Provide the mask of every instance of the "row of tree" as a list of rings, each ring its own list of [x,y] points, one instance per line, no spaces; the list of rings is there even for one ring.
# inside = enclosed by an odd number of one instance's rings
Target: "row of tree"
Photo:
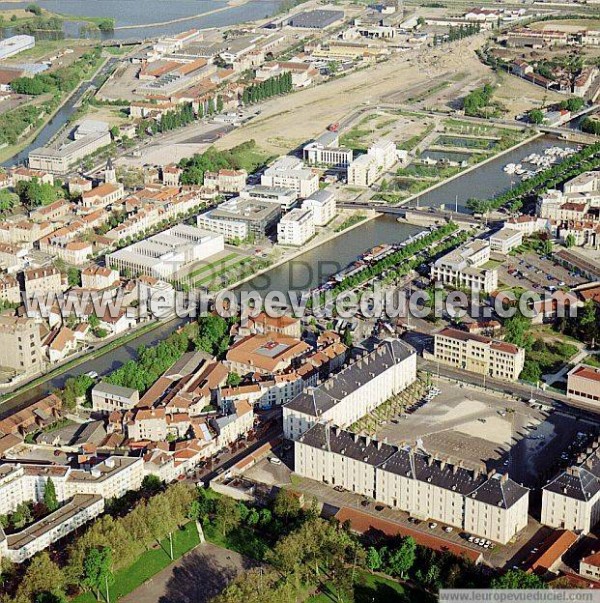
[[[164,113],[158,125],[158,131],[165,132],[173,130],[182,127],[191,123],[196,119],[196,117],[191,103],[185,103],[175,110]]]
[[[242,101],[244,105],[253,104],[275,96],[291,92],[293,88],[291,72],[286,72],[276,76],[272,77],[264,81],[249,86],[244,89],[242,96]]]
[[[469,25],[450,26],[447,36],[440,36],[435,33],[433,40],[433,45],[436,46],[445,42],[451,42],[463,39],[479,33],[481,29],[480,24],[467,24]]]
[[[17,568],[4,568],[3,577],[8,585],[0,599],[3,603],[33,603],[64,600],[65,588],[96,592],[97,596],[114,580],[114,572],[131,565],[141,554],[166,538],[190,520],[190,513],[195,496],[194,490],[183,484],[174,484],[148,498],[141,498],[130,512],[121,517],[105,514],[92,523],[84,532],[76,537],[67,548],[64,560],[60,565],[46,552],[40,553],[33,558],[24,574],[20,575]]]

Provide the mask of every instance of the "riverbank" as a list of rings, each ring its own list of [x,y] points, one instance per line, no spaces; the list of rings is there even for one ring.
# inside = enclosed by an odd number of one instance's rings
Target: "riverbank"
[[[177,320],[176,318],[171,318],[166,321],[156,321],[145,324],[124,335],[108,341],[93,351],[76,357],[68,359],[62,364],[55,367],[48,372],[39,375],[32,380],[22,385],[16,385],[16,389],[7,391],[4,387],[0,386],[0,391],[5,391],[5,393],[0,394],[0,416],[4,408],[4,404],[25,393],[85,363],[103,356],[117,348],[126,345],[141,336],[151,332],[161,326]]]
[[[0,163],[5,165],[14,163],[14,158],[22,154],[26,149],[34,144],[38,138],[49,125],[52,121],[68,104],[79,92],[82,96],[87,89],[106,66],[108,62],[112,60],[109,56],[102,60],[97,68],[88,79],[82,80],[79,85],[75,88],[62,99],[55,109],[45,117],[43,122],[26,138],[17,144],[5,148],[0,151]],[[62,124],[60,124],[56,131],[50,134],[49,141],[59,131],[68,120],[68,115]],[[76,110],[74,105],[73,109]]]
[[[525,145],[535,141],[535,140],[544,136],[544,133],[538,133],[525,139],[495,155],[489,157],[483,161],[477,163],[464,170],[445,179],[401,201],[394,205],[403,206],[416,200],[443,186],[447,185],[455,180],[467,175],[475,170],[484,166],[512,152]]]
[[[118,26],[114,27],[113,31],[133,30],[143,28],[150,28],[161,27],[184,22],[219,13],[242,6],[248,3],[251,0],[229,0],[226,6],[201,13],[169,20],[158,22],[147,23],[140,25],[132,25]]]
[[[342,235],[346,234],[370,221],[375,219],[381,215],[374,210],[360,210],[360,212],[366,214],[364,219],[339,232],[334,230],[324,238],[315,240],[307,245],[292,252],[288,255],[285,255],[276,262],[234,283],[227,286],[228,290],[236,290],[244,284],[277,268],[287,263],[292,261],[298,257],[319,247],[337,238]]]

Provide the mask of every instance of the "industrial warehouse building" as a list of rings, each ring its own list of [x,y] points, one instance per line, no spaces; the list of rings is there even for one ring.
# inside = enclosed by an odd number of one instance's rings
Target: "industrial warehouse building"
[[[108,267],[118,269],[121,273],[128,270],[133,276],[142,274],[168,280],[173,279],[178,271],[186,265],[195,261],[206,260],[224,250],[224,239],[222,235],[191,226],[181,224],[108,255],[107,260]]]

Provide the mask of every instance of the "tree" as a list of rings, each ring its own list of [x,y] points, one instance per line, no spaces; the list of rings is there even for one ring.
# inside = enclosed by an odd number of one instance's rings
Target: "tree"
[[[529,110],[528,117],[530,122],[537,125],[542,124],[544,120],[544,113],[542,110],[538,109],[534,109],[530,111]]]
[[[47,183],[40,183],[36,177],[29,181],[22,181],[18,182],[15,188],[17,194],[25,206],[29,208],[47,205],[54,202],[58,197],[57,190],[51,185]]]
[[[72,287],[77,287],[81,286],[81,272],[78,268],[74,267],[70,267],[67,272],[68,284]]]
[[[353,338],[351,330],[348,327],[344,332],[342,337],[342,341],[344,345],[350,348],[353,346]]]
[[[215,505],[215,512],[214,519],[217,526],[222,535],[225,536],[238,527],[241,522],[240,508],[236,501],[228,497],[222,497]]]
[[[218,113],[222,113],[224,108],[224,105],[223,100],[221,95],[219,95],[217,96],[216,105],[216,110]]]
[[[397,549],[390,551],[387,562],[388,565],[392,574],[404,578],[406,573],[411,569],[414,564],[416,557],[416,543],[412,537],[407,537],[402,540],[401,544]]]
[[[236,387],[240,384],[242,380],[240,376],[236,373],[232,372],[228,374],[226,384],[229,387]]]
[[[142,482],[142,487],[145,491],[149,493],[154,494],[161,490],[163,486],[163,482],[158,476],[153,474],[150,474],[145,476]]]
[[[378,550],[373,547],[369,547],[367,551],[366,563],[368,568],[372,571],[376,571],[380,569],[382,565],[382,560]]]
[[[19,201],[19,196],[16,194],[11,192],[7,189],[0,189],[0,213],[5,214],[11,211],[14,207]]]
[[[553,244],[551,240],[550,239],[546,239],[542,242],[541,251],[543,255],[551,255],[553,250]]]
[[[531,323],[531,320],[524,316],[518,311],[513,316],[509,318],[504,322],[505,338],[506,341],[513,344],[527,349],[530,348],[533,342],[529,331]]]
[[[96,593],[97,598],[100,599],[100,590],[107,588],[107,585],[113,582],[114,578],[111,571],[112,567],[112,552],[110,548],[105,546],[100,548],[90,548],[86,555],[83,564],[82,584]]]
[[[565,239],[565,246],[568,248],[575,246],[576,241],[574,235],[570,232]]]
[[[273,511],[276,516],[286,520],[294,519],[299,516],[301,509],[299,498],[294,493],[287,489],[281,488],[278,492],[273,503]]]
[[[501,576],[492,580],[490,585],[492,589],[546,589],[547,587],[546,583],[539,577],[535,574],[530,574],[519,569],[513,570],[511,569]]]
[[[41,8],[37,5],[32,3],[27,6],[26,11],[31,13],[37,16],[41,16],[42,12]]]
[[[19,586],[17,594],[25,597],[30,600],[37,600],[42,595],[46,593],[52,593],[57,596],[61,595],[65,584],[65,578],[63,573],[56,563],[52,560],[47,552],[43,551],[33,557]]]
[[[58,508],[59,504],[57,497],[55,486],[53,480],[49,477],[45,483],[44,488],[43,501],[48,510],[51,512],[55,511]]]

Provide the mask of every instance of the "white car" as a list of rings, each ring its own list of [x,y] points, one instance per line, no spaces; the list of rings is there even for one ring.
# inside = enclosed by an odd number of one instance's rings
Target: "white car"
[[[85,374],[85,375],[93,379],[97,379],[99,375],[98,374],[96,371],[90,371]]]
[[[432,522],[428,524],[430,529],[434,529],[436,528],[438,524],[436,522]]]
[[[281,465],[281,461],[279,458],[275,457],[269,457],[269,462],[275,465]]]
[[[443,528],[446,533],[449,533],[453,531],[453,528],[451,526],[447,526]]]

